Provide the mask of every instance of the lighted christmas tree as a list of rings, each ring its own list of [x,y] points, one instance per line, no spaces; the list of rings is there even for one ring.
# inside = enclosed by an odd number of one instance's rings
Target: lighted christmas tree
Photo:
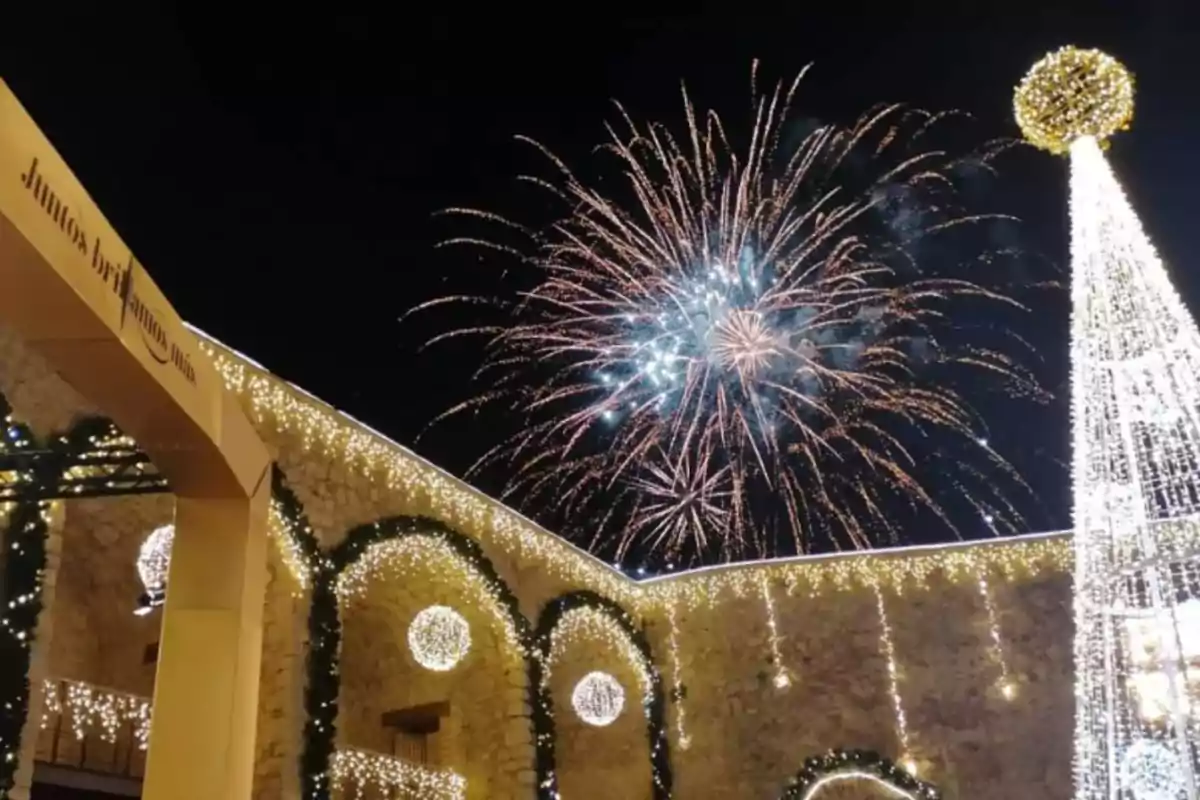
[[[1071,364],[1076,642],[1075,797],[1079,800],[1197,800],[1200,669],[1200,332],[1172,285],[1166,271],[1102,153],[1108,136],[1129,126],[1134,105],[1131,75],[1115,60],[1101,52],[1063,48],[1036,64],[1015,92],[1015,115],[1025,135],[1034,145],[1070,157],[1071,269]]]

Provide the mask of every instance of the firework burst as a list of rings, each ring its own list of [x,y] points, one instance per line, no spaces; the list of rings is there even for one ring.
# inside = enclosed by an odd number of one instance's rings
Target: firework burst
[[[923,144],[942,117],[895,106],[874,108],[850,127],[822,126],[789,144],[791,110],[799,78],[753,97],[753,124],[747,146],[736,148],[716,114],[699,114],[685,93],[683,139],[658,124],[639,124],[622,111],[604,146],[624,173],[620,198],[594,187],[535,141],[556,172],[555,178],[524,177],[564,202],[564,215],[545,229],[533,230],[490,213],[463,208],[448,211],[497,224],[504,235],[450,240],[517,256],[534,277],[532,287],[507,305],[503,322],[450,331],[439,338],[482,333],[488,354],[478,376],[489,389],[446,413],[450,415],[504,402],[522,417],[522,431],[484,454],[475,469],[502,468],[508,497],[559,528],[586,529],[592,548],[623,559],[633,546],[687,561],[811,551],[821,539],[837,548],[860,548],[897,538],[896,509],[924,508],[952,525],[949,515],[918,478],[921,463],[940,456],[939,475],[959,499],[990,520],[1016,520],[1016,511],[997,489],[996,469],[1016,475],[994,451],[979,442],[980,421],[947,380],[952,371],[996,378],[1009,394],[1042,396],[1030,374],[1003,348],[974,345],[949,315],[954,304],[1016,306],[1004,293],[947,271],[965,260],[952,248],[927,263],[919,255],[930,240],[986,218],[958,212],[955,181],[969,170],[987,169],[1001,142],[959,160]],[[479,298],[447,297],[421,307]],[[976,272],[992,257],[974,253]]]

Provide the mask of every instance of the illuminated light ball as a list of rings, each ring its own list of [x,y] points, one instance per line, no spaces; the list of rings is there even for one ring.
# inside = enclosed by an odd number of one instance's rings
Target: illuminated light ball
[[[143,542],[140,548],[136,563],[136,568],[140,579],[146,591],[151,594],[161,593],[165,588],[169,569],[175,531],[173,523],[155,528]]]
[[[1014,92],[1014,111],[1016,120],[1024,135],[1035,146],[1057,154],[1067,153],[1073,141],[1090,135],[1102,143],[1115,132],[1128,129],[1133,116],[1133,78],[1120,62],[1098,50],[1084,50],[1068,46],[1047,55],[1035,64]]]
[[[409,627],[407,637],[411,653],[418,664],[432,671],[443,672],[453,669],[468,653],[470,646],[470,628],[465,618],[454,609],[444,606],[431,606],[417,613]]]
[[[1121,763],[1121,781],[1124,788],[1128,789],[1136,800],[1175,800],[1184,794],[1186,786],[1184,765],[1176,752],[1169,745],[1157,740],[1144,738],[1137,740],[1126,750]]]
[[[625,694],[621,685],[611,674],[595,671],[588,674],[577,683],[572,694],[572,704],[580,719],[593,726],[602,727],[609,725],[619,717],[624,707]]]

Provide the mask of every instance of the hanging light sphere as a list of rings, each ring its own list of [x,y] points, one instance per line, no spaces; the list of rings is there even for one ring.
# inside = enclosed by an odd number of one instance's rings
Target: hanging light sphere
[[[137,572],[146,592],[152,595],[159,595],[165,590],[176,526],[169,524],[154,529],[142,543],[136,563]]]
[[[625,695],[621,685],[611,674],[595,671],[588,674],[577,683],[572,694],[572,704],[577,714],[585,723],[599,727],[607,726],[616,720],[623,710]]]
[[[422,666],[433,671],[444,672],[453,669],[466,655],[470,647],[470,633],[469,624],[463,616],[453,609],[445,606],[431,606],[418,613],[409,626],[407,637],[410,650],[415,660]]]
[[[1121,763],[1121,779],[1123,786],[1131,792],[1135,800],[1176,800],[1184,794],[1186,787],[1184,776],[1184,766],[1176,752],[1170,746],[1160,741],[1142,738],[1137,740],[1126,750]]]
[[[1072,142],[1084,136],[1094,137],[1102,143],[1115,132],[1128,129],[1133,115],[1133,78],[1117,60],[1098,50],[1084,50],[1068,46],[1047,55],[1033,66],[1014,92],[1014,114],[1023,134],[1035,146],[1057,154],[1067,153]]]

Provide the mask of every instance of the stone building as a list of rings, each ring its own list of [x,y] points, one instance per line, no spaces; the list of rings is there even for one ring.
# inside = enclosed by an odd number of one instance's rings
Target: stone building
[[[567,800],[773,798],[925,797],[931,786],[945,797],[996,800],[1069,797],[1073,700],[1068,539],[1055,534],[964,545],[742,564],[636,582],[213,340],[201,345],[265,443],[276,466],[264,612],[254,786],[254,798],[563,798]],[[43,604],[29,661],[30,694],[13,798],[138,796],[153,693],[162,612],[135,613],[146,589],[135,565],[148,534],[173,522],[175,497],[162,485],[158,491],[57,501],[49,513]],[[0,388],[18,419],[41,438],[99,413],[14,333],[0,336]],[[422,641],[451,668],[421,666],[409,641],[414,618],[429,607],[450,607],[466,622],[470,648],[454,663],[455,626]],[[584,709],[595,724],[586,723],[572,702],[582,678],[598,671],[616,680],[625,698],[614,720],[613,696],[600,691]]]

